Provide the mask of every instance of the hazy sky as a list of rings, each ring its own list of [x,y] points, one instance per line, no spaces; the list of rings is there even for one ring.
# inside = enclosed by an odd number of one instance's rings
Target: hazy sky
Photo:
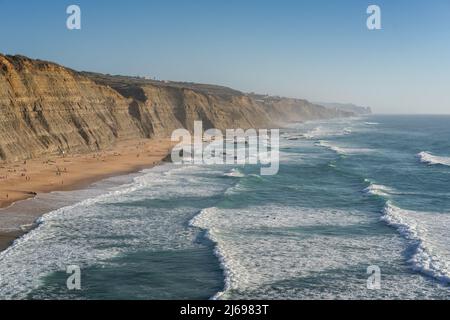
[[[248,92],[268,93],[328,102],[350,102],[373,107],[377,113],[450,113],[450,0],[425,1],[403,0],[378,1],[350,0],[270,1],[258,0],[158,0],[132,0],[24,1],[0,0],[0,53],[21,54],[31,57],[54,61],[75,69],[117,74],[155,76],[160,79],[178,80],[222,84]],[[379,4],[382,15],[382,30],[369,31],[366,26],[366,10],[369,4]],[[66,7],[71,4],[80,5],[82,13],[82,29],[70,31],[66,27]]]

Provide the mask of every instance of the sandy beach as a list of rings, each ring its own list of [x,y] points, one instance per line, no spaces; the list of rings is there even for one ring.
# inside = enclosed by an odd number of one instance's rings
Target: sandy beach
[[[8,247],[12,241],[28,231],[19,226],[25,224],[31,224],[44,213],[39,211],[28,213],[26,217],[22,217],[16,221],[15,217],[6,216],[7,208],[19,201],[31,198],[39,194],[55,191],[69,191],[83,188],[95,182],[112,176],[131,173],[157,165],[165,158],[170,151],[173,144],[170,140],[154,139],[140,139],[142,140],[124,141],[119,143],[111,149],[93,153],[63,156],[42,157],[37,159],[17,162],[0,162],[0,219],[3,214],[2,224],[6,224],[14,226],[7,231],[0,229],[0,251]]]

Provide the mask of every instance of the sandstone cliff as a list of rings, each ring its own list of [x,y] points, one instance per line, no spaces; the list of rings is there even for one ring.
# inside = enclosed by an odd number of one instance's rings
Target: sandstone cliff
[[[280,125],[287,122],[299,122],[311,120],[326,119],[354,116],[354,113],[337,109],[330,109],[320,105],[311,103],[307,100],[281,97],[265,96],[252,94],[251,97],[262,105],[264,109],[269,115],[272,121]]]
[[[91,73],[81,73],[100,85],[110,87],[131,100],[130,107],[130,115],[139,123],[142,130],[149,136],[170,136],[173,130],[180,128],[186,128],[192,131],[195,120],[202,120],[204,129],[213,128],[221,129],[234,128],[256,128],[265,127],[272,123],[270,118],[263,107],[250,97],[240,92],[225,87],[187,83],[167,82],[155,81],[129,77],[113,76]]]
[[[254,128],[278,126],[284,122],[347,116],[352,114],[320,107],[303,100],[248,95],[238,91],[219,86],[185,83],[153,81],[139,78],[103,75],[91,73],[80,73],[46,61],[34,60],[21,56],[8,56],[0,55],[0,159],[11,161],[33,158],[46,154],[79,153],[101,150],[109,147],[119,140],[169,136],[174,129],[183,127],[191,129],[195,120],[202,120],[205,128]]]
[[[128,113],[129,105],[127,100],[113,89],[99,85],[75,72],[51,63],[28,59],[20,56],[10,57],[0,55],[0,155],[2,159],[14,160],[32,158],[46,153],[79,152],[85,152],[97,150],[111,146],[117,138],[130,138],[142,135],[134,120]]]

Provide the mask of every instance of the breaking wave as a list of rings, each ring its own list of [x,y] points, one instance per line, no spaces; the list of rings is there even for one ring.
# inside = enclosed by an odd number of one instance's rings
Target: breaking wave
[[[425,151],[424,151],[422,152],[421,152],[417,155],[422,163],[425,163],[431,165],[441,165],[450,166],[450,157],[437,156]]]
[[[370,185],[362,191],[368,194],[375,195],[379,196],[386,197],[392,194],[396,193],[397,192],[393,189],[386,186],[372,183],[370,183]],[[367,180],[366,178],[366,182],[370,182]]]
[[[334,129],[330,127],[327,127],[319,126],[302,135],[304,138],[309,139],[313,139],[326,137],[335,136],[340,136],[347,135],[352,133],[352,129],[348,127],[344,128]]]
[[[233,177],[240,178],[245,177],[245,174],[243,173],[238,169],[235,168],[233,169],[229,172],[228,172],[223,175],[229,177]]]
[[[450,223],[450,215],[446,214],[419,212],[402,209],[392,204],[389,200],[384,209],[384,216],[381,218],[390,225],[394,227],[406,238],[411,241],[414,248],[414,253],[409,261],[413,266],[414,269],[445,283],[450,283],[450,240],[447,227]]]

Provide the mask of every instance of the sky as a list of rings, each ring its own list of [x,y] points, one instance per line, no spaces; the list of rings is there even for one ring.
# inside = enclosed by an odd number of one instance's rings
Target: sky
[[[225,85],[242,91],[302,98],[312,101],[351,103],[372,107],[376,113],[450,113],[450,0],[424,1],[420,0],[291,0],[163,0],[156,1],[150,0],[44,0],[38,1],[0,0],[0,53],[24,55],[33,58],[53,61],[74,69],[114,74],[146,76],[163,80],[187,81]],[[66,27],[67,7],[74,4],[81,8],[81,30],[70,30]],[[381,10],[381,30],[369,30],[366,25],[368,5],[377,4]]]

